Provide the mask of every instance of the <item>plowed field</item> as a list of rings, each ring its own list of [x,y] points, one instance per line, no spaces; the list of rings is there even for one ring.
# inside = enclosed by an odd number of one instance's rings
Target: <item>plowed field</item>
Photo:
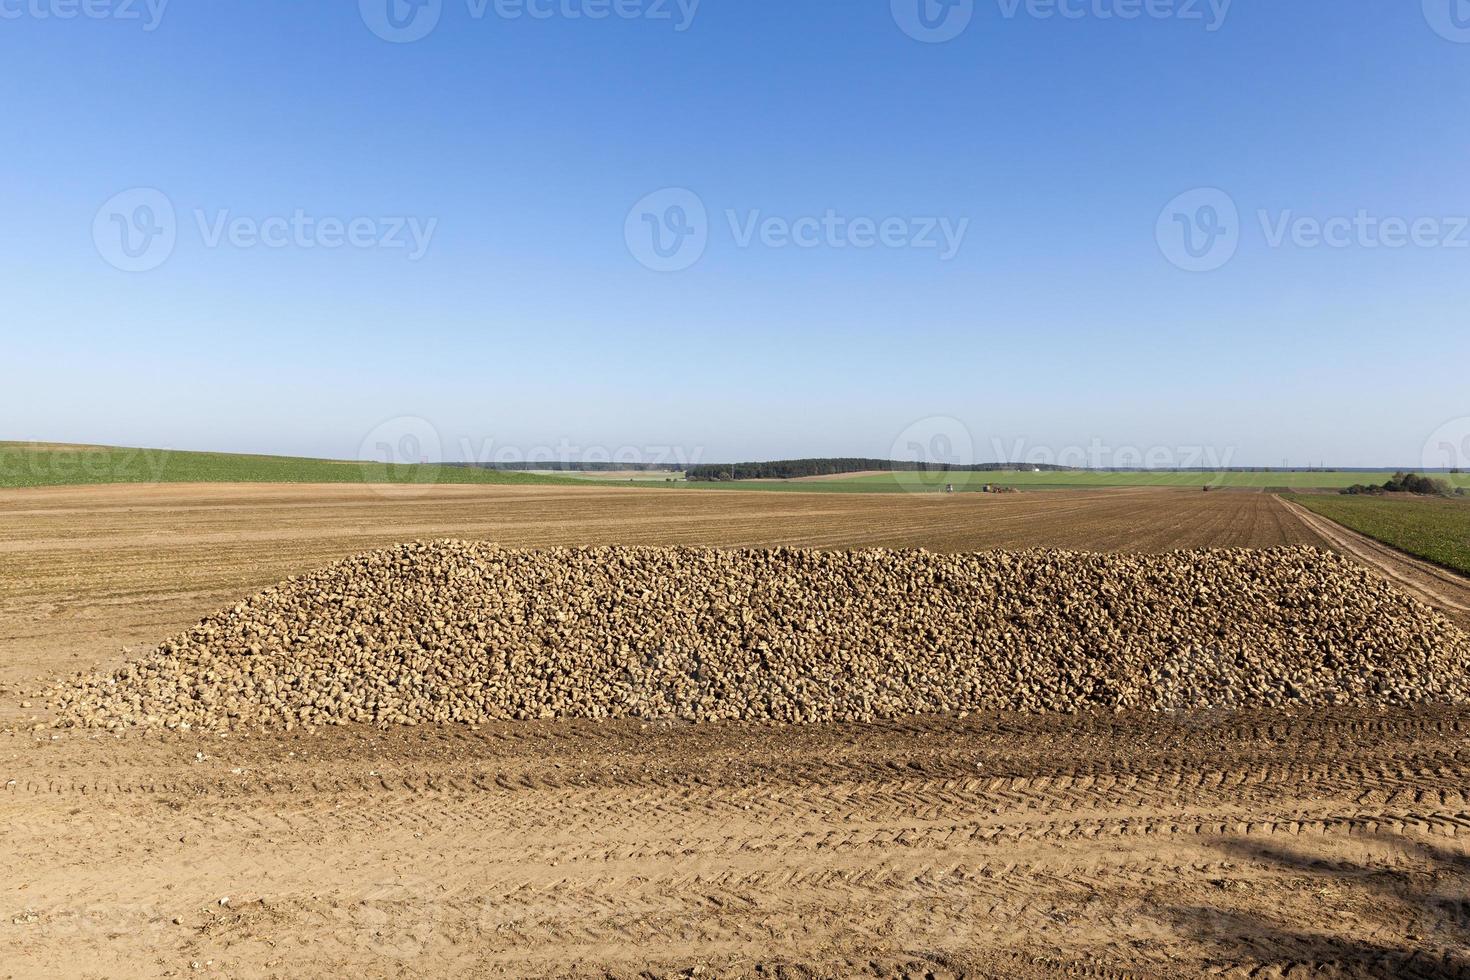
[[[991,496],[704,493],[618,488],[436,486],[395,490],[349,485],[300,486],[199,484],[44,488],[0,493],[0,684],[119,662],[121,646],[149,646],[215,610],[284,578],[362,551],[415,539],[466,538],[522,547],[618,544],[819,547],[921,547],[943,551],[1040,547],[1111,551],[1158,551],[1189,547],[1262,547],[1322,542],[1270,495],[1145,489]]]
[[[924,718],[862,725],[659,724],[561,721],[377,730],[360,727],[246,736],[15,730],[0,737],[0,976],[694,976],[1447,976],[1470,975],[1470,710],[1426,709]],[[103,667],[278,579],[356,552],[412,538],[474,537],[516,546],[591,544],[909,546],[945,550],[1046,546],[1101,550],[1325,543],[1271,495],[1135,490],[983,497],[702,494],[625,489],[432,487],[411,496],[379,497],[370,487],[170,487],[13,490],[0,499],[0,711],[14,725],[23,692],[62,672]]]

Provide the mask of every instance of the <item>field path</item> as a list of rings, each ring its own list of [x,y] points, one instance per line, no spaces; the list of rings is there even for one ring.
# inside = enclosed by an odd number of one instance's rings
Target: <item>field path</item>
[[[1277,497],[1285,508],[1332,547],[1372,568],[1388,578],[1401,588],[1442,612],[1462,627],[1470,629],[1470,581],[1454,572],[1417,558],[1314,513],[1293,502]]]

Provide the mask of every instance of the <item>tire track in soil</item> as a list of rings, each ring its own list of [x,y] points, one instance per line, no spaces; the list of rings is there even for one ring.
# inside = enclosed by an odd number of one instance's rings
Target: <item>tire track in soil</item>
[[[1412,945],[1427,970],[1451,970],[1461,929],[1434,901],[1470,879],[1470,709],[1251,715],[918,719],[875,726],[674,728],[545,724],[473,732],[337,730],[225,739],[180,735],[0,739],[0,799],[10,884],[0,886],[0,952],[16,970],[60,964],[82,969],[100,949],[112,969],[150,975],[207,961],[228,975],[677,975],[697,965],[709,975],[1185,976],[1302,970],[1336,976],[1403,974]]]
[[[348,729],[224,738],[172,734],[0,736],[0,957],[14,975],[188,975],[200,970],[234,976],[689,976],[928,976],[941,977],[1462,976],[1470,922],[1459,897],[1470,893],[1470,711],[1427,707],[1416,711],[938,719],[796,729],[555,723],[381,732]],[[648,491],[433,492],[423,499],[379,500],[360,488],[159,488],[20,492],[0,501],[0,546],[15,593],[0,606],[11,682],[61,668],[60,652],[90,670],[133,635],[154,638],[264,583],[405,536],[468,536],[526,545],[569,543],[887,545],[957,550],[1037,544],[1101,549],[1325,542],[1325,537],[1270,494],[1101,491],[978,499],[733,494],[687,496]]]

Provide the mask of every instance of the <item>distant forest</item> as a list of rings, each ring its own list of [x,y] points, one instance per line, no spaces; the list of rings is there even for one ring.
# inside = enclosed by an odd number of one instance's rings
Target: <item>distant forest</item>
[[[701,464],[682,467],[676,462],[648,463],[608,461],[544,460],[473,463],[445,463],[444,466],[507,471],[591,472],[643,471],[673,473],[684,471],[690,481],[714,482],[735,480],[786,479],[815,476],[828,476],[867,471],[1000,472],[1130,472],[1138,468],[1099,467],[1091,468],[1042,463],[987,463],[968,465],[949,465],[867,458],[838,457],[756,462]],[[1202,466],[1198,467],[1172,467],[1159,471],[1182,473],[1336,472],[1393,473],[1394,467],[1327,467]]]
[[[680,472],[680,466],[675,463],[590,462],[557,460],[533,460],[525,461],[482,463],[448,463],[444,465],[483,469],[513,471],[579,472],[633,472],[637,471]]]
[[[707,482],[758,479],[788,479],[816,476],[825,476],[867,471],[997,472],[1023,470],[1063,471],[1071,468],[1056,465],[993,463],[966,465],[933,464],[865,458],[817,458],[811,459],[725,464],[708,464],[692,466],[687,469],[687,480]]]

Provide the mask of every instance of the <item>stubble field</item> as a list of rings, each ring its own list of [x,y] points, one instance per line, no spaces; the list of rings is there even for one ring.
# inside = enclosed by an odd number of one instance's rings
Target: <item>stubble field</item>
[[[21,489],[0,495],[0,704],[15,731],[0,737],[0,830],[8,870],[0,889],[0,975],[457,976],[581,975],[892,976],[1463,976],[1470,882],[1470,713],[1458,708],[1052,716],[987,715],[812,726],[557,721],[378,730],[356,727],[247,736],[30,730],[20,699],[56,674],[104,667],[283,577],[400,540],[458,537],[521,547],[616,544],[926,548],[943,551],[1045,546],[1109,552],[1326,543],[1349,554],[1270,495],[1139,489],[989,497],[705,494],[595,488],[182,486]]]

